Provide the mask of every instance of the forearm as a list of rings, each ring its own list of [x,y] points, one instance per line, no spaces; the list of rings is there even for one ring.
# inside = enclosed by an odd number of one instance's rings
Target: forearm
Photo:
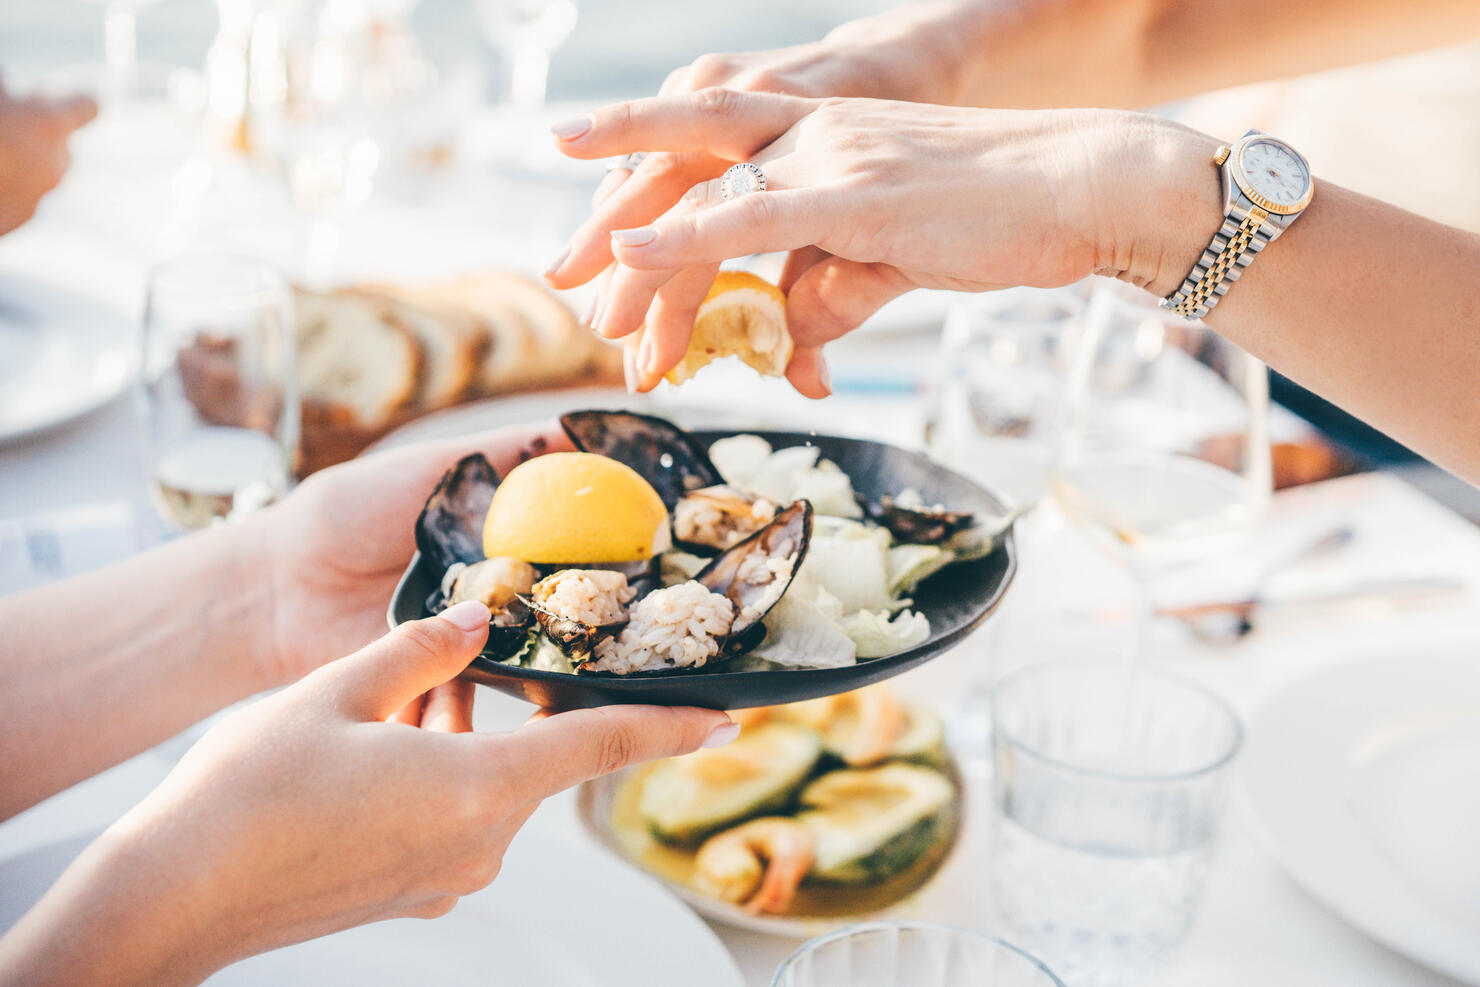
[[[955,67],[950,90],[956,104],[1032,108],[1087,106],[1136,108],[1160,104],[1211,90],[1324,70],[1480,38],[1480,5],[1470,0],[1424,0],[1406,5],[1385,0],[989,0],[965,0],[933,33]]]
[[[1207,318],[1208,324],[1285,374],[1472,482],[1480,482],[1480,285],[1480,238],[1318,180],[1313,203],[1280,238],[1262,252]],[[1136,208],[1124,218],[1132,232],[1105,267],[1164,297],[1178,288],[1223,218],[1218,173],[1211,160],[1217,141],[1181,128],[1162,127],[1167,143],[1158,159],[1165,184],[1156,191],[1157,209]]]
[[[64,788],[148,748],[215,711],[265,687],[259,651],[272,605],[269,582],[259,577],[249,529],[225,527],[201,533],[89,575],[0,600],[0,626],[6,630],[0,674],[0,818],[6,818]]]

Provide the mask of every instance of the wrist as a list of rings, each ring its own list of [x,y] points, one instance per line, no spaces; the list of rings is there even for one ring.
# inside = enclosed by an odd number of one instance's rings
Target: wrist
[[[293,680],[282,672],[285,663],[279,652],[276,630],[276,613],[278,602],[278,576],[276,570],[278,531],[282,526],[283,506],[275,506],[246,519],[243,523],[223,526],[223,567],[232,574],[232,582],[241,587],[246,605],[241,632],[250,659],[245,664],[253,678],[246,696],[277,687]]]
[[[1160,298],[1176,292],[1223,221],[1221,179],[1213,159],[1218,143],[1214,138],[1159,118],[1138,114],[1122,114],[1126,123],[1120,133],[1115,166],[1098,173],[1112,178],[1113,187],[1096,189],[1096,200],[1108,206],[1096,273],[1134,283]]]

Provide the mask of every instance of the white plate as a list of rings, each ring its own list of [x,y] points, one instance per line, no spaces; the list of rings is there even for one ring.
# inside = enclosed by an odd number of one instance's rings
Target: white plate
[[[435,984],[446,987],[529,984],[545,987],[649,987],[653,984],[697,984],[738,987],[744,983],[731,957],[709,927],[650,878],[585,845],[554,840],[526,830],[518,836],[506,856],[499,877],[488,889],[463,899],[449,915],[437,920],[398,919],[362,927],[258,956],[226,968],[207,982],[216,987],[309,984],[352,984],[363,987]],[[86,837],[53,844],[0,862],[0,929],[9,928],[92,838]]]
[[[1266,704],[1251,723],[1243,768],[1245,805],[1266,845],[1303,886],[1335,912],[1382,943],[1443,973],[1480,984],[1480,647],[1464,652],[1345,663],[1300,681]]]
[[[128,383],[132,372],[135,329],[131,321],[121,313],[60,286],[7,274],[0,276],[0,442],[11,441],[63,423],[103,405],[118,395]]]

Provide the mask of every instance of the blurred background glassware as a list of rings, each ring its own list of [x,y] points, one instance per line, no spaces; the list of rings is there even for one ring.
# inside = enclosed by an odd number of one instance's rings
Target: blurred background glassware
[[[103,52],[105,69],[99,94],[101,101],[107,103],[127,100],[132,94],[138,61],[137,30],[138,13],[141,9],[155,4],[159,0],[84,0],[91,4],[103,6]]]
[[[949,312],[943,330],[940,362],[933,392],[933,408],[927,412],[927,440],[932,456],[1002,495],[1009,506],[1031,511],[1015,528],[1020,556],[1014,590],[988,628],[972,639],[972,678],[950,718],[951,741],[967,773],[981,776],[991,768],[988,696],[1003,649],[1014,645],[1014,612],[1032,585],[1033,560],[1033,541],[1044,533],[1037,506],[1045,499],[1061,442],[1069,371],[1081,336],[1085,301],[1078,285],[1057,289],[1017,288],[963,297]]]
[[[770,987],[911,987],[928,984],[934,987],[1064,987],[1063,982],[1033,956],[993,936],[944,925],[905,921],[859,923],[809,940],[781,964]]]
[[[270,504],[284,494],[289,486],[299,427],[292,300],[286,283],[278,272],[262,263],[220,254],[195,254],[168,260],[155,267],[149,276],[142,338],[143,350],[138,396],[152,489],[161,515],[181,528],[196,529],[221,519],[237,518]]]
[[[1027,946],[1043,957],[1072,987],[1138,983],[1187,933],[1199,907],[1223,809],[1229,769],[1242,742],[1242,727],[1229,705],[1200,686],[1142,663],[1072,659],[1041,663],[1006,675],[992,693],[994,772],[991,818],[993,892],[1002,917]]]
[[[1070,376],[1064,441],[1053,486],[1059,504],[1072,523],[1129,569],[1138,589],[1134,654],[1147,652],[1151,614],[1150,582],[1158,575],[1238,547],[1261,518],[1271,492],[1267,372],[1263,364],[1199,322],[1190,322],[1157,307],[1152,297],[1135,287],[1107,279],[1095,289],[1085,315],[1085,333]]]
[[[571,0],[477,0],[477,11],[486,39],[508,62],[509,101],[517,112],[532,116],[537,115],[544,109],[551,54],[562,45],[574,28],[578,18],[577,5]]]

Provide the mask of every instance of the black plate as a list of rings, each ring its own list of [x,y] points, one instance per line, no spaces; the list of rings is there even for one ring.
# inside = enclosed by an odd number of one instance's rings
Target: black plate
[[[983,559],[951,565],[922,583],[913,594],[914,608],[928,617],[932,635],[922,644],[897,654],[842,667],[761,671],[728,671],[724,663],[694,671],[622,677],[563,673],[508,666],[482,657],[475,659],[462,676],[546,708],[563,709],[632,703],[735,709],[793,702],[849,691],[891,677],[939,656],[980,624],[999,605],[1016,569],[1015,545],[1010,533],[996,551]],[[850,476],[855,490],[870,501],[914,487],[926,501],[992,518],[1007,512],[999,499],[976,484],[918,454],[868,440],[790,432],[755,431],[776,448],[813,444]],[[391,626],[427,616],[424,604],[443,574],[431,572],[416,554],[395,590],[388,613]],[[693,432],[705,445],[733,433],[702,430]]]

